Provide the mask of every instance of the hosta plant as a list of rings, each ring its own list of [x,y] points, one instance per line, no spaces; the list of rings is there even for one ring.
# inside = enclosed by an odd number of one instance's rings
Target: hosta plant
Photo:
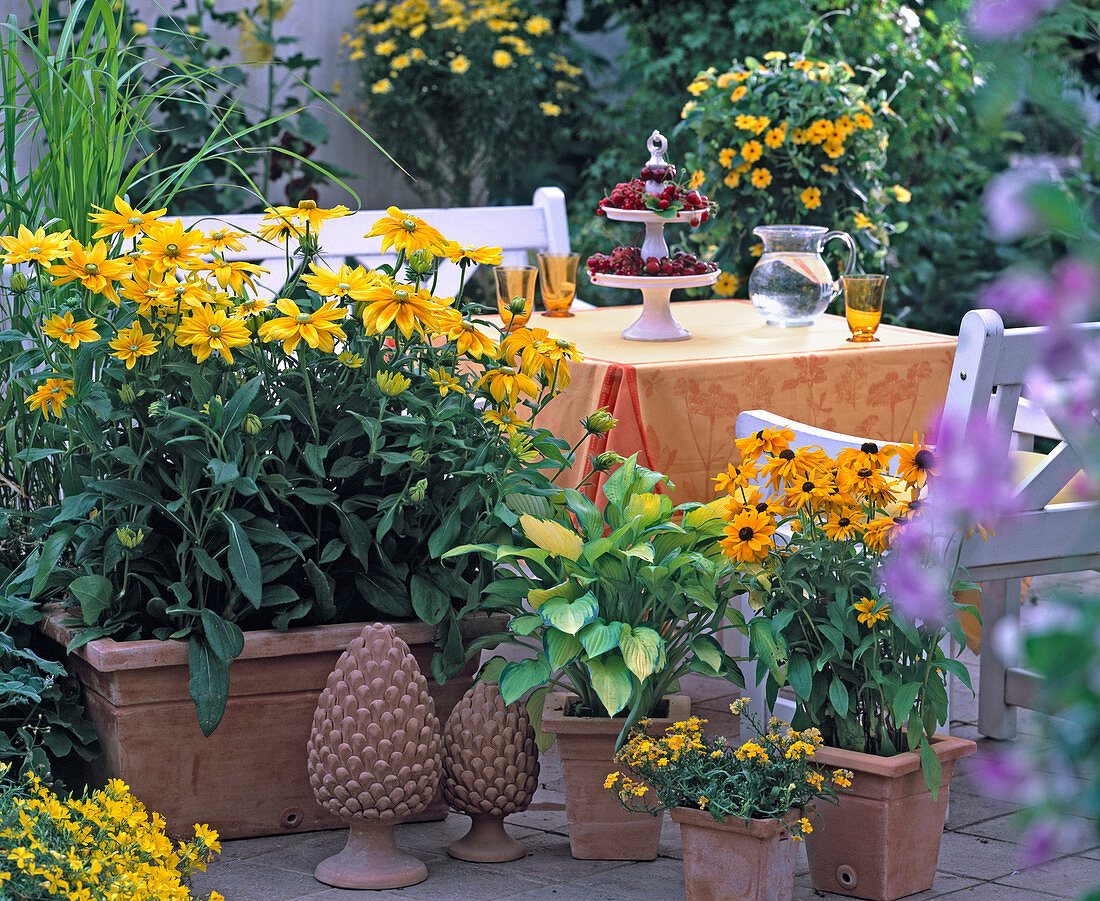
[[[372,271],[320,262],[323,223],[347,210],[322,210],[310,201],[270,210],[261,236],[284,246],[288,268],[272,303],[257,286],[268,273],[222,256],[241,236],[228,226],[199,229],[119,201],[95,215],[101,237],[85,246],[63,234],[25,233],[0,238],[24,314],[0,340],[15,377],[5,386],[32,415],[14,475],[21,482],[45,486],[54,502],[36,509],[30,523],[40,543],[9,583],[8,592],[38,599],[58,597],[78,609],[76,646],[99,636],[180,639],[189,642],[192,694],[204,732],[214,729],[226,704],[230,660],[243,649],[243,629],[416,617],[437,628],[436,678],[442,681],[465,664],[458,619],[481,608],[482,567],[477,559],[442,560],[443,553],[461,540],[484,538],[518,520],[504,502],[510,493],[540,481],[544,454],[562,466],[562,443],[527,424],[565,383],[576,349],[537,328],[498,333],[461,300],[432,294],[438,260],[448,256],[464,266],[499,259],[499,249],[459,247],[425,222],[393,208],[372,230],[397,251],[395,263]]]
[[[637,464],[636,455],[622,463],[603,485],[603,509],[578,490],[568,489],[549,496],[529,496],[510,541],[462,546],[450,552],[451,556],[478,553],[496,565],[497,578],[485,589],[491,605],[512,614],[506,639],[527,647],[535,656],[501,666],[501,657],[491,669],[507,704],[535,688],[528,708],[537,714],[545,693],[553,687],[578,694],[577,715],[603,717],[624,715],[623,735],[637,720],[654,714],[663,695],[678,688],[678,679],[689,671],[743,682],[739,667],[723,650],[716,636],[744,620],[730,601],[740,589],[728,577],[734,568],[718,546],[725,524],[713,508],[698,504],[673,505],[669,497],[656,491],[667,478]]]
[[[951,673],[970,688],[970,677],[964,665],[944,652],[943,639],[949,634],[964,648],[966,637],[957,618],[914,624],[894,610],[883,588],[882,559],[921,509],[920,492],[935,478],[933,450],[918,444],[880,446],[871,442],[831,457],[818,447],[791,448],[792,430],[765,429],[737,441],[742,461],[717,478],[728,523],[722,550],[741,565],[737,581],[749,592],[755,615],[747,622],[751,654],[765,666],[769,706],[785,684],[793,690],[797,709],[791,725],[798,730],[817,728],[828,746],[886,756],[919,749],[926,782],[934,796],[938,789],[940,765],[930,743],[938,724],[946,721],[948,702],[946,678]],[[952,605],[975,614],[973,606]],[[959,579],[956,588],[974,587]]]

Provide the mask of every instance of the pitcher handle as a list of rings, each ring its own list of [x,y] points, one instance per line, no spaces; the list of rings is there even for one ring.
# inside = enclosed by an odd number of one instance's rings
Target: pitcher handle
[[[838,230],[833,230],[826,233],[822,239],[822,249],[829,240],[839,238],[846,244],[849,254],[847,262],[841,275],[850,275],[854,270],[856,261],[857,249],[855,242],[851,235],[844,231]]]

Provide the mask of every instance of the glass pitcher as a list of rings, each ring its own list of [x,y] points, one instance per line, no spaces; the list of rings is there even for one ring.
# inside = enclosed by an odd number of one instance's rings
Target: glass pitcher
[[[850,253],[842,274],[849,275],[855,266],[856,247],[853,239],[848,233],[810,225],[774,225],[756,227],[753,233],[763,241],[763,253],[750,275],[748,286],[750,300],[770,325],[785,327],[809,326],[822,313],[830,301],[840,290],[841,282],[833,278],[821,255],[825,243],[834,238],[843,239]]]

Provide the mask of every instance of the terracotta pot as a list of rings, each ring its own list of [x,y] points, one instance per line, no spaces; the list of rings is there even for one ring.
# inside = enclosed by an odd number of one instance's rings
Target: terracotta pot
[[[671,811],[672,820],[680,825],[687,901],[790,901],[793,893],[794,875],[798,850],[787,827],[773,818],[744,820],[730,816],[719,822],[703,810],[678,806]],[[784,819],[791,824],[802,815],[801,811],[791,810]]]
[[[933,800],[925,785],[918,752],[906,752],[889,758],[827,747],[819,748],[814,759],[826,768],[846,768],[854,773],[853,784],[840,795],[839,805],[822,802],[815,806],[819,816],[814,823],[814,830],[806,839],[813,886],[820,890],[875,901],[890,901],[931,888],[934,880],[955,760],[976,752],[974,741],[945,735],[934,735],[932,745],[943,768],[937,800]]]
[[[68,668],[83,685],[83,701],[103,751],[86,775],[90,782],[101,783],[111,777],[124,780],[141,801],[164,816],[170,833],[190,836],[194,823],[208,823],[226,839],[340,828],[341,820],[317,806],[304,765],[317,699],[341,653],[363,630],[365,622],[276,631],[260,630],[245,633],[245,650],[231,665],[230,695],[223,720],[208,739],[201,734],[189,692],[186,642],[151,640],[119,642],[108,639],[94,640],[67,657]],[[431,673],[434,628],[419,621],[393,624],[424,672]],[[439,716],[445,718],[472,683],[476,660],[442,687],[429,677],[429,687]],[[45,634],[65,647],[74,633],[60,624],[72,615],[57,610],[41,625]],[[464,640],[503,629],[503,617],[480,617],[463,623]],[[443,819],[448,808],[439,794],[418,820]]]
[[[616,768],[613,761],[616,741],[624,723],[622,719],[567,716],[567,710],[580,698],[567,692],[551,692],[546,696],[541,726],[543,731],[556,734],[562,764],[571,852],[574,858],[585,859],[647,861],[656,859],[663,817],[627,811],[605,785],[606,776]],[[685,695],[671,695],[664,698],[668,703],[667,718],[649,718],[650,733],[659,734],[674,722],[685,720],[690,714],[690,699]]]

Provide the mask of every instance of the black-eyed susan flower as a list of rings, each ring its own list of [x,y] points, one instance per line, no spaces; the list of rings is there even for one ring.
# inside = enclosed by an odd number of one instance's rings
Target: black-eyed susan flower
[[[757,563],[766,558],[769,552],[774,546],[775,520],[748,508],[732,516],[724,531],[726,536],[720,543],[726,555],[740,562]]]
[[[129,327],[118,331],[115,337],[108,342],[110,348],[114,351],[111,355],[124,362],[127,370],[131,370],[141,357],[155,354],[160,342],[153,339],[152,335],[144,332],[139,322],[135,322]]]
[[[190,346],[198,362],[204,362],[215,350],[229,363],[233,363],[232,348],[243,346],[250,342],[251,334],[244,321],[228,314],[223,310],[208,306],[202,306],[182,318],[174,336],[176,343],[185,346]]]
[[[67,258],[70,254],[70,245],[73,239],[69,230],[53,234],[46,234],[42,227],[33,232],[20,224],[16,236],[0,236],[0,244],[7,252],[3,258],[4,263],[13,264],[32,262],[42,265],[47,265],[57,260]]]
[[[98,212],[90,215],[88,220],[101,226],[93,235],[93,239],[99,239],[110,235],[119,234],[126,239],[133,239],[149,233],[158,219],[166,214],[167,208],[143,212],[129,205],[123,198],[116,196],[113,203],[115,212],[99,207],[94,207]]]
[[[382,253],[392,247],[399,252],[411,253],[420,250],[428,250],[439,255],[446,255],[448,248],[448,241],[438,231],[421,218],[403,212],[394,205],[387,209],[387,216],[380,219],[373,226],[367,237],[382,236]]]
[[[441,308],[427,289],[380,280],[364,290],[366,304],[362,311],[362,321],[368,334],[377,334],[385,331],[390,325],[395,324],[407,340],[414,331],[421,334],[435,330],[438,322],[437,317]]]
[[[521,392],[532,397],[538,396],[539,390],[536,382],[520,370],[510,366],[499,366],[488,370],[481,376],[476,387],[480,389],[486,388],[494,400],[499,404],[507,402],[510,406],[514,406],[518,399]]]
[[[936,458],[934,452],[915,436],[912,445],[901,445],[898,449],[898,476],[908,484],[919,488],[923,488],[929,477],[935,475]]]
[[[99,339],[95,321],[91,319],[75,320],[72,313],[67,311],[63,314],[43,319],[42,324],[43,333],[47,336],[67,345],[71,350],[76,350],[81,343],[91,342]]]
[[[857,621],[871,629],[879,622],[884,622],[889,618],[890,606],[885,602],[864,597],[852,606],[857,612]]]
[[[86,248],[76,241],[71,241],[68,248],[68,255],[59,262],[49,267],[47,271],[54,276],[53,284],[59,286],[78,280],[89,291],[106,296],[117,304],[118,298],[112,283],[123,278],[130,272],[130,262],[124,258],[108,258],[109,248],[105,242],[98,241],[90,247]]]
[[[312,274],[303,275],[303,281],[307,287],[324,297],[332,297],[349,298],[354,301],[366,301],[368,297],[368,290],[380,282],[379,276],[367,272],[361,265],[353,268],[343,263],[336,272],[311,262],[310,267]]]
[[[203,250],[205,236],[202,231],[185,229],[180,218],[173,222],[154,223],[149,226],[148,231],[139,244],[139,248],[154,271],[161,273],[168,272],[178,267],[195,268],[202,265],[199,255]]]
[[[259,337],[266,342],[277,340],[283,342],[283,350],[288,355],[294,353],[300,341],[305,341],[310,347],[329,353],[333,352],[336,340],[343,342],[348,338],[338,323],[347,317],[346,308],[336,306],[336,300],[329,300],[314,312],[304,311],[290,298],[277,298],[275,307],[285,315],[265,322],[259,329]]]
[[[865,519],[862,513],[856,509],[842,509],[833,512],[821,528],[828,539],[835,541],[843,541],[857,538],[861,535]]]
[[[68,399],[74,392],[73,380],[62,378],[49,378],[40,386],[24,401],[31,410],[39,409],[46,419],[51,413],[56,419],[60,417]]]

